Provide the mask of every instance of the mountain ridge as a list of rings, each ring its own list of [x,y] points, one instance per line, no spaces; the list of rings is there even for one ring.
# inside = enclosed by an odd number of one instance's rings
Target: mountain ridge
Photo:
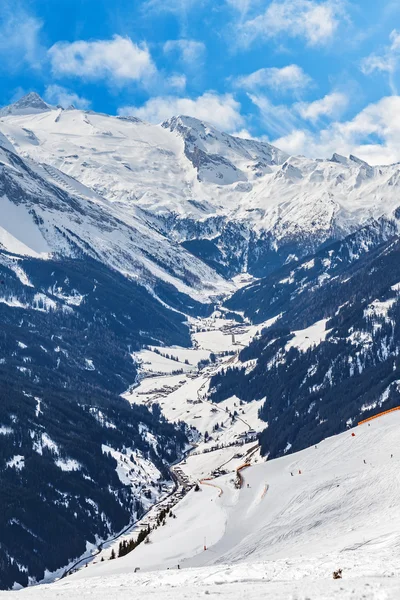
[[[295,257],[299,258],[318,249],[323,244],[344,237],[373,219],[383,216],[390,218],[398,204],[396,191],[400,181],[400,169],[398,164],[373,167],[353,156],[346,158],[335,154],[329,159],[310,159],[288,155],[264,142],[242,139],[219,132],[215,127],[192,117],[174,117],[159,125],[152,125],[134,118],[123,118],[104,115],[92,111],[66,110],[60,108],[39,114],[2,116],[0,128],[21,155],[57,168],[115,204],[120,205],[124,214],[135,221],[144,221],[170,240],[189,247],[193,255],[202,258],[212,250],[209,264],[218,265],[219,272],[228,277],[245,271],[259,277],[269,272],[269,264],[281,265]],[[232,240],[235,236],[238,241],[237,252],[233,247]]]

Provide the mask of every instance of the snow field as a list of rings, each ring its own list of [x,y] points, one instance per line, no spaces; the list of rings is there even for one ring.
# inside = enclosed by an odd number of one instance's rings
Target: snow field
[[[91,600],[95,599],[100,600],[190,600],[194,598],[214,598],[220,600],[258,600],[262,598],[273,600],[398,600],[400,593],[400,585],[397,577],[374,575],[368,570],[356,567],[351,577],[343,580],[333,581],[327,564],[322,575],[314,564],[304,563],[313,574],[313,578],[303,577],[305,569],[297,569],[294,564],[288,570],[284,563],[277,570],[276,577],[270,579],[271,575],[266,564],[247,564],[231,567],[227,565],[212,568],[179,570],[169,570],[156,573],[128,573],[82,580],[70,577],[54,584],[31,588],[18,592],[29,600]],[[0,592],[0,599],[9,600],[16,597],[16,592]]]
[[[181,370],[187,372],[195,370],[199,361],[209,359],[210,353],[205,350],[187,349],[173,346],[168,348],[162,347],[153,347],[141,351],[133,355],[134,360],[140,363],[142,372],[165,374],[169,374]]]
[[[355,429],[355,438],[350,431],[324,441],[317,446],[273,461],[257,464],[243,471],[244,487],[239,491],[234,488],[232,473],[209,482],[223,489],[221,497],[217,488],[202,486],[202,492],[192,492],[174,508],[178,519],[167,520],[167,525],[156,532],[151,545],[141,546],[123,560],[145,569],[166,568],[178,559],[182,568],[248,562],[267,562],[271,573],[284,570],[288,573],[296,567],[298,576],[310,577],[310,566],[314,559],[326,561],[330,569],[347,563],[349,569],[375,563],[380,564],[385,556],[386,571],[400,572],[396,560],[397,541],[400,536],[400,518],[398,514],[398,501],[400,485],[397,475],[400,459],[396,454],[399,438],[400,414],[394,413]],[[209,551],[193,552],[192,538],[198,535],[198,525],[206,531],[209,523],[213,524],[212,530],[218,533],[207,544]],[[118,560],[112,569],[123,569]],[[301,562],[308,563],[301,576]],[[188,539],[185,551],[182,539]],[[315,569],[323,574],[324,566]],[[219,527],[223,518],[224,528]],[[191,524],[195,514],[195,525]]]
[[[165,526],[160,526],[149,534],[150,544],[141,544],[131,553],[114,561],[106,561],[107,572],[114,575],[133,571],[138,567],[142,570],[154,570],[174,568],[189,556],[194,556],[204,552],[204,539],[211,547],[223,534],[225,526],[225,512],[215,501],[218,494],[216,489],[203,485],[200,492],[190,491],[171,511],[177,518],[167,517]],[[97,560],[97,564],[90,564],[87,569],[81,570],[73,576],[78,578],[95,577],[102,574],[105,565]]]
[[[20,591],[31,598],[107,599],[111,597],[179,600],[207,596],[233,600],[268,598],[275,600],[362,600],[394,600],[400,596],[400,569],[397,550],[400,533],[398,501],[400,491],[399,468],[400,415],[395,412],[331,438],[301,452],[243,470],[244,486],[240,491],[233,487],[231,474],[212,481],[224,490],[221,496],[216,488],[202,486],[202,492],[192,492],[174,508],[177,518],[167,518],[167,524],[151,534],[151,544],[140,546],[124,558],[95,565],[53,585]],[[210,540],[205,551],[198,547],[203,528]],[[343,580],[333,581],[332,571],[343,568]],[[0,599],[9,600],[11,593],[0,593]],[[133,574],[137,566],[142,571]]]
[[[285,347],[285,352],[288,352],[289,348],[296,347],[299,351],[304,352],[314,346],[318,346],[321,342],[325,340],[329,330],[326,330],[326,324],[329,319],[323,319],[302,330],[294,331],[294,338],[288,341]]]
[[[209,401],[207,396],[211,376],[222,368],[239,362],[237,354],[243,344],[248,343],[264,325],[269,326],[272,322],[257,326],[243,324],[239,325],[234,321],[222,318],[220,311],[216,311],[211,317],[199,320],[190,319],[194,349],[186,349],[175,347],[156,348],[164,357],[149,350],[144,350],[136,354],[135,358],[141,365],[141,379],[138,386],[123,395],[132,403],[150,405],[154,402],[159,403],[163,413],[169,421],[184,421],[203,435],[207,433],[210,438],[197,443],[196,453],[203,452],[221,445],[227,445],[247,440],[241,438],[248,430],[261,431],[267,425],[257,417],[261,401],[256,401],[240,404],[240,400],[234,396],[218,404]],[[208,365],[198,371],[196,366],[199,360],[208,360],[211,352],[216,353],[216,362]],[[224,453],[225,463],[235,454],[235,447],[230,447]],[[165,358],[166,354],[190,363],[178,362]],[[173,371],[185,367],[185,372],[177,375],[170,375]],[[201,467],[199,473],[202,477],[207,474]],[[235,332],[235,343],[232,343],[232,332]],[[232,416],[235,411],[239,414],[232,420]],[[189,474],[187,465],[183,470]],[[226,351],[235,353],[223,355]],[[207,331],[199,332],[204,327]],[[218,430],[213,430],[218,424]],[[188,464],[192,462],[189,457]],[[192,476],[197,472],[196,468]]]
[[[239,446],[232,446],[208,452],[193,453],[189,455],[185,462],[180,464],[182,471],[189,476],[192,481],[199,480],[206,478],[215,470],[221,468],[230,472],[235,471],[244,461],[246,456],[255,446],[256,442],[252,442]],[[257,455],[253,457],[252,462],[259,460],[259,450]]]
[[[400,414],[393,413],[322,442],[318,446],[275,460],[253,466],[243,471],[245,484],[236,503],[230,503],[228,491],[219,499],[228,513],[227,526],[224,535],[214,547],[211,561],[204,556],[198,561],[189,561],[189,565],[242,562],[251,557],[252,561],[309,558],[323,554],[352,554],[362,561],[365,548],[372,553],[385,554],[389,564],[393,564],[395,550],[400,534],[400,518],[398,514],[398,500],[400,493],[400,481],[397,475],[400,463],[398,452]],[[219,479],[226,483],[227,476]]]

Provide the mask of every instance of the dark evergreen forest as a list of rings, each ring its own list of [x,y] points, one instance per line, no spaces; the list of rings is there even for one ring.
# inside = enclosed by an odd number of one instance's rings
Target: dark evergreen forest
[[[398,405],[400,401],[400,362],[400,297],[396,286],[400,281],[400,240],[396,237],[383,243],[366,229],[364,251],[353,252],[355,236],[326,248],[314,257],[309,257],[295,266],[285,267],[273,275],[237,293],[227,304],[231,308],[242,309],[258,321],[282,314],[276,323],[260,333],[253,342],[239,354],[241,361],[253,361],[254,368],[229,368],[213,377],[211,384],[212,398],[216,403],[232,395],[232,390],[244,401],[263,400],[259,416],[269,424],[260,436],[263,455],[277,457],[288,451],[297,451],[344,430],[361,419]],[[287,344],[294,336],[294,332],[308,327],[322,319],[326,320],[326,339],[321,344],[312,346],[304,353]],[[374,311],[374,301],[378,301],[378,309]],[[359,232],[356,243],[360,246]]]
[[[167,464],[175,460],[186,440],[183,426],[176,428],[165,421],[157,410],[150,412],[144,407],[132,406],[118,395],[136,380],[137,371],[130,353],[149,343],[189,345],[189,335],[182,315],[165,308],[142,287],[87,257],[76,260],[48,260],[18,259],[4,253],[0,257],[0,577],[0,588],[7,589],[17,582],[26,586],[29,577],[42,578],[45,570],[58,569],[85,551],[87,541],[95,544],[95,535],[106,537],[126,525],[133,515],[141,512],[140,490],[136,496],[117,476],[115,458],[101,450],[103,444],[123,452],[126,447],[138,449],[155,463],[166,480],[169,476]],[[74,459],[80,466],[79,470],[65,471],[56,465],[56,458]],[[140,432],[143,425],[158,438],[156,453]],[[23,456],[23,467],[7,466],[15,456]],[[41,443],[44,434],[57,446],[57,451]],[[115,428],[103,426],[105,422],[114,424]],[[177,297],[176,302],[186,302]]]

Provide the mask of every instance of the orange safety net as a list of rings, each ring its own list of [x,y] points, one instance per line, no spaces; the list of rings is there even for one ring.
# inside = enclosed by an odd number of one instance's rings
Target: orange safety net
[[[359,422],[358,425],[361,425],[368,422],[369,421],[371,421],[384,415],[392,412],[400,410],[400,406],[385,411],[373,416]]]

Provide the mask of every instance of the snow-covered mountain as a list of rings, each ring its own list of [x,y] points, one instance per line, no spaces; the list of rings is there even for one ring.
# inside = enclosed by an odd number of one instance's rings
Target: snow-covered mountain
[[[206,302],[209,297],[228,290],[229,286],[209,267],[140,219],[135,219],[118,205],[110,202],[69,176],[46,164],[39,164],[27,158],[21,158],[3,136],[0,140],[0,246],[12,253],[46,259],[49,255],[76,256],[83,252],[128,276],[139,281],[153,290],[160,281],[175,288],[180,292]]]
[[[252,402],[263,399],[260,415],[267,424],[260,438],[263,453],[270,456],[280,456],[318,442],[377,412],[398,406],[400,402],[398,357],[400,352],[399,311],[400,307],[399,286],[400,279],[399,262],[400,237],[381,223],[375,223],[292,265],[287,266],[239,291],[227,303],[228,307],[248,316],[260,325],[259,335],[240,352],[238,362],[214,376],[211,382],[211,398],[217,402],[229,397],[233,389],[240,399]]]
[[[0,116],[16,115],[33,114],[41,113],[55,108],[45,102],[38,94],[34,92],[30,92],[18,100],[14,103],[4,107],[0,111]]]
[[[186,248],[212,266],[229,275],[245,270],[257,275],[269,272],[272,265],[283,264],[286,260],[315,250],[325,241],[340,238],[368,222],[384,215],[391,218],[398,205],[399,165],[372,167],[353,156],[346,158],[335,154],[330,160],[314,160],[303,157],[290,157],[267,143],[242,139],[222,133],[206,123],[187,117],[175,117],[160,125],[153,125],[131,118],[114,117],[89,111],[49,107],[35,95],[29,95],[3,111],[0,128],[21,155],[55,167],[121,208],[125,217],[146,223],[171,240],[186,244]]]

